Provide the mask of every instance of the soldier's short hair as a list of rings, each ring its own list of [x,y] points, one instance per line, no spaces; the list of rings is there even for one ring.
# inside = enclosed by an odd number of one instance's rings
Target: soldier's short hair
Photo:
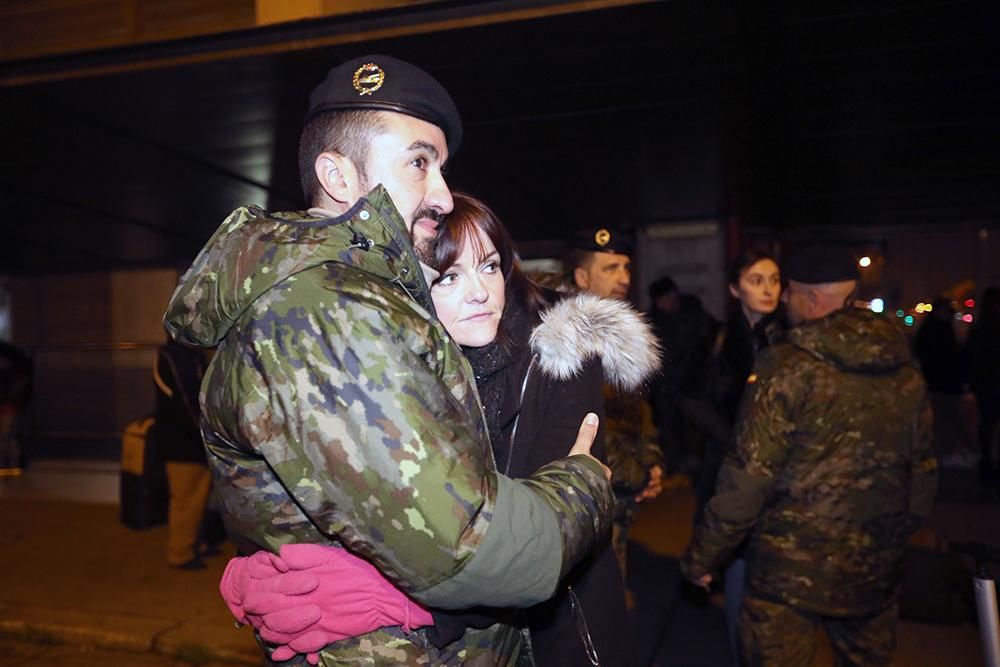
[[[351,160],[363,182],[367,182],[367,165],[370,146],[374,138],[386,131],[386,124],[379,111],[364,109],[328,112],[319,114],[306,123],[301,133],[298,158],[301,185],[304,197],[309,206],[316,206],[321,202],[322,188],[316,176],[314,166],[317,156],[324,152],[336,152]]]

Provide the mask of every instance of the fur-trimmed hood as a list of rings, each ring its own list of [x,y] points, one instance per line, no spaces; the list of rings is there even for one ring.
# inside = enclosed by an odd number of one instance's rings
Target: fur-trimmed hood
[[[628,303],[614,299],[604,299],[588,294],[577,294],[560,301],[541,314],[541,322],[533,331],[530,340],[531,348],[539,357],[539,366],[545,374],[560,380],[569,379],[579,372],[586,361],[596,356],[600,357],[606,381],[623,390],[635,391],[660,368],[661,352],[659,343],[645,317]]]

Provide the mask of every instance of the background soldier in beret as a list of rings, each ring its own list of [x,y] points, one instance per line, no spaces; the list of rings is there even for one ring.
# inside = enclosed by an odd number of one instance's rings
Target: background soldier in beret
[[[440,218],[454,206],[441,169],[459,145],[462,129],[457,111],[445,88],[418,67],[384,56],[368,56],[336,66],[314,92],[301,138],[299,162],[303,189],[312,208],[302,212],[267,213],[255,207],[237,209],[222,225],[181,281],[164,317],[171,334],[188,344],[219,347],[202,385],[203,432],[216,487],[229,532],[243,555],[296,543],[340,545],[371,562],[400,589],[428,607],[461,608],[483,604],[498,607],[527,606],[549,598],[563,574],[584,555],[610,522],[613,499],[606,469],[588,454],[595,427],[586,424],[572,456],[547,465],[525,480],[512,480],[494,472],[472,371],[434,314],[426,277],[415,249],[433,238]],[[455,640],[437,647],[424,628],[410,632],[393,625],[328,645],[317,657],[324,664],[511,664],[522,650],[519,628],[490,619],[479,628],[461,628]]]
[[[680,565],[687,578],[707,588],[721,563],[747,538],[747,590],[739,620],[741,658],[748,665],[811,665],[818,625],[828,633],[839,665],[889,665],[894,648],[903,555],[907,539],[931,510],[936,484],[936,462],[932,455],[931,413],[925,383],[911,361],[904,334],[887,318],[849,306],[857,285],[855,259],[834,248],[807,247],[781,267],[790,284],[784,296],[793,328],[786,341],[765,350],[756,364],[741,405],[736,445],[721,468],[714,497],[710,500]]]
[[[662,490],[663,458],[650,406],[642,394],[623,392],[608,384],[604,384],[605,412],[604,422],[605,444],[616,499],[615,518],[613,526],[613,545],[624,579],[627,572],[627,551],[628,527],[633,521],[637,503],[657,497]],[[631,282],[631,243],[617,231],[602,228],[585,230],[577,235],[568,268],[575,288],[604,298],[627,299]]]

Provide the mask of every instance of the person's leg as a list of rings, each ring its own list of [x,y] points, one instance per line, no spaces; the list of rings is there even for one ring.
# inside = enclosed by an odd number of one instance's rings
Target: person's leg
[[[735,660],[739,661],[739,643],[738,624],[745,586],[746,559],[742,558],[735,558],[723,571],[725,607],[725,615],[731,653]]]
[[[886,667],[890,665],[896,644],[896,629],[898,617],[898,603],[894,603],[886,609],[873,615],[859,618],[839,619],[825,618],[823,623],[831,642],[837,667]]]
[[[16,475],[21,473],[21,455],[17,441],[16,424],[16,409],[11,405],[0,405],[0,475]]]
[[[786,605],[753,597],[747,593],[743,599],[739,620],[740,664],[749,667],[802,667],[811,665],[815,654],[818,619]]]
[[[167,557],[168,565],[181,566],[198,560],[196,550],[199,529],[207,502],[211,484],[210,472],[204,464],[188,463],[166,462],[169,491]]]

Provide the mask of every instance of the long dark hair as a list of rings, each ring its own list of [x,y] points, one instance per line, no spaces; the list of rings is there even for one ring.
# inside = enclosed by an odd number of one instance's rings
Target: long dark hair
[[[478,245],[477,230],[482,230],[494,245],[500,258],[500,267],[504,278],[506,303],[505,316],[512,303],[533,314],[545,306],[546,302],[539,287],[529,279],[520,267],[513,240],[506,228],[489,206],[472,196],[461,192],[453,192],[454,210],[445,217],[444,223],[439,228],[434,243],[431,266],[442,274],[455,263],[461,254],[466,242]],[[504,321],[507,318],[502,316],[499,338],[503,344],[510,343]]]
[[[727,284],[738,287],[740,278],[745,271],[758,262],[764,260],[771,260],[780,270],[780,265],[776,259],[770,254],[750,248],[744,250],[730,263],[727,275]]]

